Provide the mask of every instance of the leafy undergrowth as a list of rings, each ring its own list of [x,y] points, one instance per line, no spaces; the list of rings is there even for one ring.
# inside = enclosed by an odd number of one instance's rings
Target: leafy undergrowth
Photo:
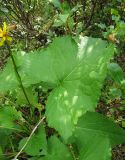
[[[119,95],[118,94],[113,97],[110,97],[109,95],[109,91],[112,87],[117,86],[118,88],[118,83],[116,86],[116,79],[109,79],[112,81],[105,80],[105,84],[103,89],[102,91],[102,95],[100,101],[98,105],[97,111],[111,118],[112,119],[124,129],[125,129],[125,112],[124,108],[125,106],[124,101],[125,101],[123,93]],[[112,153],[113,157],[111,158],[114,160],[124,160],[125,158],[125,144],[121,145],[120,145],[114,148],[113,147]],[[125,65],[124,67],[125,61],[125,57],[124,53],[121,54],[115,57],[115,62],[116,62],[120,65],[122,69],[123,70],[118,73],[118,71],[117,74],[119,74],[119,78],[120,76],[125,74]]]
[[[69,0],[26,0],[8,1],[0,0],[0,22],[4,20],[11,23],[7,27],[4,21],[4,27],[0,29],[0,44],[4,45],[0,51],[0,144],[0,160],[65,160],[124,160],[125,148],[125,62],[124,50],[125,38],[125,19],[124,2],[120,1],[99,1],[87,0],[81,1]],[[10,44],[10,36],[14,38]]]
[[[1,118],[0,117],[1,131],[1,136],[7,139],[1,142],[1,151],[9,158],[15,158],[20,157],[23,159],[49,160],[57,159],[59,160],[64,159],[71,160],[75,159],[100,160],[111,159],[111,148],[125,141],[125,131],[118,126],[111,120],[100,114],[95,112],[101,92],[104,80],[107,74],[107,64],[110,71],[116,67],[119,68],[115,63],[109,64],[111,58],[113,58],[115,46],[112,44],[97,38],[85,37],[81,37],[78,44],[71,36],[57,37],[53,41],[47,48],[32,52],[28,54],[21,54],[20,52],[14,55],[14,57],[18,70],[15,72],[11,59],[9,59],[4,69],[0,75],[0,88],[2,99],[1,98],[2,104],[0,112]],[[18,77],[17,72],[21,75],[21,79],[25,94],[22,90]],[[109,77],[114,75],[114,70],[110,73]],[[38,122],[34,130],[32,125]],[[11,146],[9,147],[7,141],[10,140]]]

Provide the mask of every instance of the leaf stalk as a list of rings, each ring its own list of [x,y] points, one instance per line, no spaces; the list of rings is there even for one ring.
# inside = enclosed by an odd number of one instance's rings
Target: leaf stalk
[[[6,45],[9,52],[9,54],[11,58],[14,68],[17,78],[18,81],[22,90],[25,97],[29,105],[31,105],[31,104],[29,100],[26,92],[22,82],[20,74],[18,73],[17,66],[12,53],[10,46],[7,41],[6,44]]]

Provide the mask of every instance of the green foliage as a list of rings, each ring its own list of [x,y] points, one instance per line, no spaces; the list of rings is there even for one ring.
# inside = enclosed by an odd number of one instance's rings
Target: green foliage
[[[123,79],[124,81],[124,75],[123,71],[120,66],[116,63],[110,63],[108,66],[109,75],[112,79],[113,80],[117,83],[120,83]]]
[[[109,139],[109,143],[113,146],[120,144],[121,142],[125,140],[125,131],[119,127],[113,122],[109,120],[105,117],[97,113],[91,112],[87,112],[84,116],[80,118],[77,125],[76,125],[74,134],[73,134],[76,138],[77,143],[80,148],[84,146],[88,143],[89,140],[90,142],[92,138],[96,143],[97,139],[95,138],[94,140],[94,136],[98,138],[102,137],[107,138]]]
[[[16,0],[6,1],[0,0],[0,21],[7,20],[11,23],[17,24],[17,30],[13,32],[17,40],[12,44],[13,50],[13,56],[16,63],[16,71],[13,65],[13,61],[9,57],[7,63],[0,73],[0,138],[0,159],[12,159],[22,147],[26,144],[19,159],[38,160],[74,160],[111,160],[111,151],[112,147],[125,142],[125,131],[119,127],[112,121],[101,115],[94,112],[98,104],[104,80],[107,75],[107,67],[108,69],[108,81],[113,84],[108,87],[107,97],[108,101],[124,99],[125,95],[125,78],[121,67],[116,63],[110,61],[113,57],[114,51],[116,47],[119,49],[124,48],[125,25],[123,7],[122,1],[97,1],[87,0],[83,1],[63,0]],[[36,127],[38,130],[28,137],[33,127],[43,116],[45,116],[44,123],[45,128],[41,125]],[[115,46],[101,39],[103,37],[116,44]],[[72,38],[72,35],[78,35],[81,34],[80,40],[76,37]],[[24,54],[20,54],[20,47],[25,50]],[[20,82],[17,73],[21,76],[22,87]],[[3,47],[2,53],[7,49]],[[46,46],[41,50],[40,46]],[[100,38],[91,38],[93,37],[102,37]],[[124,122],[121,126],[124,127]],[[51,41],[53,42],[48,45]],[[29,142],[27,143],[29,137]]]
[[[10,106],[5,106],[1,108],[0,109],[0,127],[2,128],[6,128],[14,130],[13,129],[15,128],[16,130],[16,126],[14,122],[22,119],[21,112],[18,112],[14,107]]]
[[[19,86],[19,84],[16,77],[12,63],[13,62],[8,62],[4,70],[4,72],[1,72],[0,75],[0,91],[3,92],[10,90],[8,89],[12,89],[15,88],[18,84]]]
[[[25,89],[30,102],[33,106],[37,106],[38,104],[38,98],[34,90],[30,87]],[[27,101],[24,95],[24,94],[20,88],[16,90],[16,96],[17,102],[16,100],[17,104],[22,105],[28,104],[27,103]]]
[[[54,159],[62,160],[63,159],[72,160],[74,156],[79,158],[79,160],[85,159],[86,160],[96,160],[106,160],[111,159],[111,147],[112,147],[125,141],[125,132],[113,122],[102,116],[94,112],[86,112],[89,111],[94,111],[97,106],[103,84],[107,71],[107,64],[109,64],[110,60],[113,56],[114,52],[114,45],[97,38],[83,37],[82,36],[78,44],[69,36],[55,38],[53,41],[47,48],[32,52],[32,53],[22,55],[18,54],[14,56],[19,74],[21,75],[21,79],[27,95],[32,105],[36,108],[38,103],[36,94],[33,89],[40,86],[51,89],[51,92],[47,98],[46,102],[45,111],[46,120],[48,124],[48,126],[54,128],[59,134],[62,141],[59,140],[55,135],[47,140],[45,130],[41,125],[36,133],[34,133],[23,152],[37,159],[43,159],[47,160]],[[16,98],[16,103],[22,105],[27,104],[26,100],[21,89],[11,60],[9,60],[5,68],[1,73],[0,78],[0,91],[4,93],[14,91]],[[15,127],[14,121],[21,119],[21,114],[13,107],[5,107],[1,109],[0,123],[6,128]],[[119,67],[112,63],[109,67],[109,69],[113,75],[120,71],[121,76],[121,71]],[[19,150],[27,143],[28,137],[24,137],[19,144]],[[76,147],[69,148],[73,145],[73,143]]]
[[[84,116],[79,119],[78,123],[75,128],[75,131],[73,135],[73,142],[75,136],[75,141],[79,149],[80,155],[79,160],[85,159],[86,160],[92,160],[90,159],[97,160],[101,160],[99,159],[106,160],[110,160],[111,158],[111,146],[113,146],[121,143],[125,137],[125,132],[113,122],[109,120],[103,116],[99,114],[93,112],[87,112]]]
[[[24,152],[31,156],[33,156],[46,155],[47,149],[47,144],[46,140],[45,129],[44,130],[43,126],[40,126],[37,133],[33,135],[29,142],[28,143],[25,149],[24,148]],[[27,136],[26,138],[24,138],[20,141],[19,146],[19,150],[21,149],[26,142],[28,138]]]
[[[87,143],[85,147],[84,148],[80,150],[80,155],[79,160],[93,160],[91,159],[96,160],[111,160],[111,147],[109,141],[110,140],[106,137],[98,137],[98,135],[94,135],[94,136],[92,135],[90,139]]]
[[[40,159],[43,160],[41,159],[46,160],[54,160],[52,159],[58,160],[62,160],[64,159],[69,160],[73,160],[72,156],[69,150],[56,136],[53,136],[49,138],[48,143],[48,154],[43,158]]]
[[[62,63],[68,68],[70,69],[67,73],[67,70],[61,72],[59,72],[64,74],[65,75],[58,86],[51,94],[48,98],[46,115],[49,123],[52,127],[56,128],[62,135],[66,140],[69,136],[71,136],[74,126],[77,122],[78,117],[85,113],[86,111],[90,110],[94,110],[97,104],[100,93],[101,85],[105,77],[106,65],[110,58],[110,53],[112,57],[113,51],[112,46],[110,46],[106,48],[106,43],[100,40],[85,37],[85,38],[82,39],[81,43],[77,52],[70,52],[65,54],[71,54],[71,57],[68,57],[70,61]],[[51,119],[52,115],[54,115],[54,119]],[[100,54],[100,47],[102,51]],[[72,62],[74,63],[72,65],[71,62]],[[70,64],[70,68],[68,67],[69,65]],[[64,55],[63,53],[62,51],[62,55]],[[96,92],[92,93],[96,90]]]
[[[58,8],[61,8],[61,4],[59,0],[52,0],[49,2],[53,3],[54,6]]]
[[[21,76],[24,86],[27,87],[37,84],[41,82],[41,86],[45,83],[53,90],[49,96],[46,105],[46,113],[47,121],[49,125],[57,130],[63,139],[67,140],[71,135],[75,136],[77,146],[80,150],[80,159],[90,159],[93,157],[98,160],[101,158],[105,158],[109,159],[110,155],[110,144],[114,146],[115,145],[123,142],[125,134],[123,130],[117,127],[114,123],[109,121],[103,117],[97,114],[93,113],[89,113],[85,114],[89,110],[92,111],[96,108],[103,82],[106,75],[107,65],[112,57],[113,53],[114,46],[108,44],[100,39],[96,39],[87,37],[81,38],[81,39],[78,45],[70,36],[60,38],[56,38],[51,45],[45,49],[36,52],[21,56],[17,56],[16,59],[17,64],[19,73]],[[36,132],[32,137],[24,150],[24,152],[31,156],[37,156],[46,155],[43,159],[64,159],[64,155],[67,160],[72,158],[71,154],[63,144],[55,137],[51,137],[48,141],[48,150],[47,145],[44,128],[40,127],[37,134]],[[8,64],[7,64],[5,69],[0,76],[1,88],[0,86],[1,92],[14,89],[18,91],[17,97],[21,97],[17,99],[17,103],[24,104],[26,103],[24,98],[20,95],[24,95],[20,91],[18,81],[15,75],[15,72],[11,61],[9,60]],[[5,122],[4,118],[0,121],[5,125],[3,126],[9,125],[9,127],[13,127],[13,121],[19,117],[16,110],[6,107],[1,113],[1,118],[4,117],[4,113],[9,114]],[[95,157],[95,151],[92,152],[93,148],[95,148],[95,144],[97,144],[100,151]],[[33,96],[31,93],[32,89],[28,90],[25,90],[30,100],[32,100]],[[27,138],[23,138],[20,143],[19,148],[20,150],[26,142]],[[78,121],[78,125],[77,123],[78,118],[83,115],[86,114]],[[100,154],[102,150],[104,150],[103,154]],[[12,114],[16,115],[15,119]],[[90,145],[92,141],[94,145]],[[88,154],[89,151],[92,154]],[[97,138],[92,138],[95,136]]]
[[[82,38],[78,48],[77,44],[71,39],[70,35],[66,37],[56,38],[50,46],[46,49],[40,51],[40,53],[33,53],[20,57],[19,58],[22,63],[19,67],[19,72],[21,76],[23,74],[22,79],[24,86],[27,86],[41,82],[45,82],[53,85],[54,89],[48,98],[46,109],[46,114],[49,125],[57,129],[63,137],[65,139],[72,135],[72,132],[79,116],[80,116],[89,110],[94,110],[97,104],[100,95],[100,91],[106,74],[106,65],[109,61],[113,54],[113,45],[108,45],[100,39],[89,38],[87,37]],[[10,87],[14,80],[10,78],[14,75],[11,70],[9,82],[8,80],[7,83]],[[3,79],[7,79],[8,73],[7,71],[7,75],[4,75]],[[3,85],[6,85],[6,80],[2,86],[6,90]],[[6,70],[11,68],[7,66]]]
[[[110,86],[109,91],[109,95],[110,99],[114,99],[123,98],[124,96],[124,82],[125,78],[124,73],[121,67],[116,63],[110,63],[108,66],[108,79],[112,81],[112,86]]]

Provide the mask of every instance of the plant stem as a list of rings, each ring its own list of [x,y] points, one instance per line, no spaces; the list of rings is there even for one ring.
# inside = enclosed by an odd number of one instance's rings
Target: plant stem
[[[24,87],[20,76],[17,69],[16,63],[12,54],[9,44],[6,42],[7,47],[12,61],[16,75],[21,88],[27,101],[29,105],[31,105],[26,92]]]

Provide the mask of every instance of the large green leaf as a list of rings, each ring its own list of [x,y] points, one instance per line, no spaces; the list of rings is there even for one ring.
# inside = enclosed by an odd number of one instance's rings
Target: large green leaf
[[[56,128],[63,137],[65,139],[71,136],[74,128],[74,124],[76,124],[78,118],[88,110],[94,110],[97,104],[100,95],[100,91],[103,83],[103,81],[106,75],[107,64],[112,56],[113,54],[113,47],[111,46],[105,47],[107,46],[105,42],[99,39],[84,37],[79,47],[79,50],[73,52],[70,48],[71,39],[62,38],[58,40],[58,44],[62,40],[62,46],[60,46],[58,50],[56,48],[58,47],[57,43],[57,38],[53,43],[51,47],[51,51],[54,55],[54,53],[60,54],[60,59],[59,61],[63,63],[57,68],[55,73],[59,76],[59,81],[58,85],[52,92],[48,98],[46,109],[46,115],[50,126]],[[65,67],[65,71],[64,69],[60,72],[60,68]],[[66,50],[64,53],[64,47],[63,42],[65,45]],[[72,42],[72,46],[74,46],[74,42]],[[63,59],[67,59],[67,61],[63,61]],[[55,56],[55,62],[57,57]],[[63,77],[60,76],[63,75]]]
[[[68,160],[73,160],[71,153],[69,151],[67,146],[66,146],[62,143],[61,142],[56,136],[52,136],[48,141],[48,154],[43,158],[40,159],[43,160],[65,160],[63,159]]]
[[[107,64],[110,60],[113,55],[114,50],[112,45],[106,45],[108,44],[100,39],[93,38],[83,37],[78,47],[75,41],[69,36],[64,36],[66,37],[56,38],[52,43],[47,49],[43,49],[39,51],[16,58],[18,66],[18,70],[22,78],[25,87],[41,82],[45,82],[47,84],[51,85],[54,89],[51,93],[48,99],[46,108],[46,112],[47,120],[50,126],[58,130],[65,140],[72,135],[72,132],[79,116],[80,116],[89,110],[94,110],[97,104],[100,95],[100,91],[103,83],[103,81],[106,75]],[[9,85],[8,89],[6,86],[5,90],[10,89],[11,84],[15,84],[13,82],[10,78],[7,82]],[[16,81],[15,88],[19,86]],[[6,84],[6,80],[4,84],[3,89]],[[2,76],[4,77],[6,79],[7,75]],[[13,74],[13,70],[11,74],[9,75]]]
[[[79,147],[80,148],[87,145],[91,138],[92,138],[93,140],[95,135],[95,139],[96,143],[99,143],[100,139],[99,141],[100,137],[101,137],[105,139],[105,137],[109,138],[112,147],[113,146],[123,143],[124,141],[125,143],[125,131],[118,126],[113,122],[107,118],[98,113],[94,112],[87,112],[85,115],[80,118],[77,125],[76,126],[74,134],[75,138],[76,138],[77,144]]]

